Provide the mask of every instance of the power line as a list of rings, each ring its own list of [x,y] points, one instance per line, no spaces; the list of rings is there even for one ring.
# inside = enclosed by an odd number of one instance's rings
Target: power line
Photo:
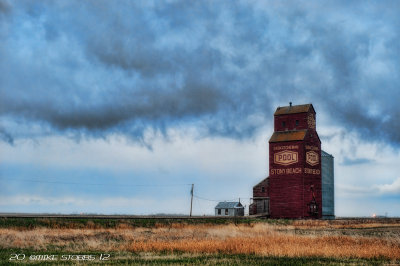
[[[196,195],[194,195],[195,198],[203,200],[216,202],[231,201],[235,201],[235,199],[227,200],[221,200],[209,199],[202,197],[200,197]]]

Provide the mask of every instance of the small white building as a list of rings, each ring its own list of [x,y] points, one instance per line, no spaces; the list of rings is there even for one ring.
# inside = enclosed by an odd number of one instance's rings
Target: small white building
[[[215,215],[218,216],[244,216],[244,206],[239,202],[219,202],[215,208]]]

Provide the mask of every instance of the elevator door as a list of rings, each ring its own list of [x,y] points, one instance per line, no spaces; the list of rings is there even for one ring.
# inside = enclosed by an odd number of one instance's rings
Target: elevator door
[[[269,213],[269,199],[260,199],[258,200],[257,201],[257,213]]]

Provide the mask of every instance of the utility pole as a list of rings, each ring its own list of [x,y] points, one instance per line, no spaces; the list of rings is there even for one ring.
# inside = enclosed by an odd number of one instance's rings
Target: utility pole
[[[192,206],[193,200],[194,188],[194,184],[192,184],[191,191],[191,198],[190,213],[190,217],[192,217]]]

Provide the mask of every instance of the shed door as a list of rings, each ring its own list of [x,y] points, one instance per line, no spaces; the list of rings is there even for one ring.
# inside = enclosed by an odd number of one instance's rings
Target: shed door
[[[262,200],[257,200],[257,213],[268,213],[269,211],[269,200],[267,199],[260,199]]]

